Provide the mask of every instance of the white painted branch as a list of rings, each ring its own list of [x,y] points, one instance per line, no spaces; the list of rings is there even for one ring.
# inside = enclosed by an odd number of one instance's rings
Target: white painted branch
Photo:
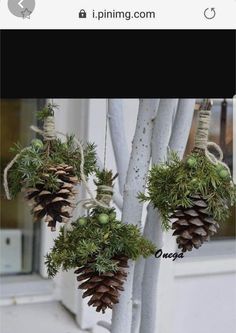
[[[157,164],[162,162],[166,160],[168,148],[169,141],[171,136],[172,127],[174,123],[178,103],[178,99],[161,99],[160,102],[156,118],[153,132],[152,147],[152,163]]]
[[[156,320],[157,314],[157,306],[158,298],[157,291],[160,266],[161,261],[151,257],[146,260],[142,287],[142,312],[140,328],[140,332],[150,333],[157,332]],[[194,107],[194,100],[180,100],[178,106],[176,115],[169,144],[170,149],[176,150],[181,158],[184,153],[191,126]],[[155,242],[155,236],[157,240],[156,244],[158,248],[162,248],[162,240],[163,238],[161,226],[161,220],[159,214],[151,207],[149,207],[149,212],[150,216],[147,220],[144,232],[145,236]],[[163,161],[166,157],[166,148],[164,151],[160,144],[159,137],[160,133],[159,131],[161,120],[159,124],[156,124],[161,113],[158,112],[158,116],[155,122],[153,146],[153,163],[161,162],[160,156]],[[168,145],[166,136],[165,143],[163,139],[161,140],[162,144]],[[162,112],[162,118],[164,115]]]
[[[141,318],[141,309],[142,303],[141,305],[142,291],[142,284],[143,276],[144,272],[145,260],[144,258],[140,258],[137,262],[136,260],[134,271],[133,290],[132,295],[133,293],[133,303],[132,318],[131,333],[138,333],[139,331],[140,322]],[[146,225],[147,221],[145,221]]]
[[[121,212],[123,208],[123,199],[120,193],[116,192],[114,192],[113,195],[112,199],[115,204],[119,209]]]
[[[102,327],[106,329],[110,332],[111,330],[111,324],[105,321],[99,321],[97,324],[97,325]]]
[[[139,330],[139,324],[141,319],[140,332],[151,333],[155,332],[156,302],[155,300],[157,288],[157,282],[159,267],[157,260],[153,257],[141,261],[137,266],[135,272],[135,276],[143,272],[144,270],[143,279],[143,285],[138,283],[135,278],[134,283],[133,296],[135,301],[140,301],[141,307],[137,313],[133,312],[132,333],[137,333]],[[154,164],[159,163],[165,160],[167,156],[167,150],[171,134],[172,126],[176,111],[178,100],[176,99],[162,99],[160,102],[154,126],[152,142],[152,163]],[[162,247],[162,235],[161,224],[157,212],[149,204],[148,209],[148,214],[144,230],[144,236],[154,242],[158,248]]]
[[[136,262],[135,266],[133,286],[133,299],[134,299],[133,303],[132,324],[131,333],[138,333],[140,325],[141,318],[142,298],[142,283],[144,274],[145,262],[146,259],[141,258],[140,260]],[[154,224],[153,222],[155,219],[155,223],[158,219],[158,215],[156,211],[152,209],[153,208],[148,204],[147,212],[146,223],[145,222],[144,236],[150,240],[160,248],[161,248],[162,244],[162,236],[161,225],[160,223]],[[147,230],[146,224],[148,228]]]
[[[190,130],[189,126],[191,126],[194,111],[195,103],[196,99],[180,99],[178,105],[177,112],[171,136],[169,145],[171,150],[173,150],[177,152],[180,157],[181,158],[182,158],[185,151],[189,135],[189,130]]]
[[[150,333],[152,332],[156,332],[157,299],[157,292],[159,272],[160,268],[159,261],[154,256],[147,258],[144,262],[144,270],[143,279],[141,293],[141,305],[140,328],[140,332]],[[149,204],[148,206],[147,213],[148,214],[144,231],[144,237],[152,241],[156,245],[158,249],[162,248],[163,242],[163,234],[160,217],[157,211]]]
[[[132,150],[127,175],[123,198],[124,199],[122,219],[124,223],[140,225],[141,221],[143,204],[137,199],[137,192],[145,190],[146,179],[146,175],[149,168],[151,149],[150,141],[151,142],[153,127],[153,119],[155,118],[156,112],[158,106],[159,100],[155,99],[142,99],[139,104],[139,109],[135,133],[132,145]],[[134,267],[134,262],[129,260],[129,271],[127,280],[124,286],[125,290],[120,297],[119,304],[115,305],[112,316],[112,326],[111,333],[119,333],[123,332],[130,333],[131,329],[132,313],[132,291]]]
[[[151,142],[153,127],[153,121],[156,115],[156,111],[160,100],[154,99],[142,99],[140,102],[136,128],[132,145],[132,150],[127,175],[123,198],[124,198],[123,211],[122,219],[124,223],[127,223],[140,225],[141,223],[142,210],[143,206],[137,197],[138,192],[145,190],[147,172],[149,168],[151,151]]]
[[[129,161],[128,145],[127,144],[125,132],[124,123],[123,106],[122,99],[108,99],[108,115],[109,123],[111,138],[117,167],[119,186],[120,193],[123,194],[124,187]]]

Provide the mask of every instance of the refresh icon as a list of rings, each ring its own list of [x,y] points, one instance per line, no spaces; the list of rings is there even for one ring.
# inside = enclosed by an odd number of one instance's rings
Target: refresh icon
[[[214,18],[216,15],[216,13],[215,8],[206,8],[204,11],[204,15],[206,19],[210,19],[209,20]]]

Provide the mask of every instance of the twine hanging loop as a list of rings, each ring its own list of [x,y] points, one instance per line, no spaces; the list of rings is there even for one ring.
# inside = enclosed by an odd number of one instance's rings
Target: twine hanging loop
[[[97,188],[97,192],[99,192],[99,199],[95,198],[94,197],[90,195],[90,198],[79,201],[80,202],[82,202],[83,206],[84,209],[89,210],[97,207],[98,206],[107,209],[110,207],[110,203],[112,199],[113,193],[114,192],[113,187],[105,185],[99,185]]]
[[[213,103],[212,100],[206,99],[205,99],[202,103],[199,110],[199,116],[197,130],[196,132],[194,150],[200,150],[204,151],[205,154],[208,159],[214,164],[220,164],[223,166],[228,170],[229,174],[231,174],[229,167],[223,162],[223,153],[220,147],[220,146],[213,142],[208,142],[209,130],[210,125],[211,111]],[[209,151],[209,148],[213,148],[217,152],[218,156]]]

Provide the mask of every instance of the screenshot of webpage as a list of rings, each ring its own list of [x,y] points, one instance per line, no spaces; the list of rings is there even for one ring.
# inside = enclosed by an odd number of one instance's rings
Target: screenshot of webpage
[[[45,333],[186,333],[236,333],[236,327],[236,100],[236,19],[236,0],[177,1],[165,0],[130,1],[0,0],[1,93],[0,98],[1,170],[0,217],[0,329],[2,333],[24,332]]]

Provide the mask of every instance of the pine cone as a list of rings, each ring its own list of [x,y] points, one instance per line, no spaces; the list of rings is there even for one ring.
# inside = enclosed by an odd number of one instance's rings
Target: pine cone
[[[61,164],[56,166],[52,166],[48,168],[48,174],[44,175],[46,181],[50,174],[57,176],[59,185],[59,189],[55,192],[45,189],[45,184],[39,184],[34,188],[25,188],[26,195],[25,197],[31,206],[33,206],[32,211],[33,216],[36,221],[41,219],[46,216],[45,220],[48,224],[52,231],[56,229],[56,222],[66,222],[71,216],[74,206],[74,200],[76,192],[74,190],[74,186],[78,184],[78,178],[74,175],[73,167],[65,164]]]
[[[207,211],[208,203],[199,195],[195,195],[190,197],[193,203],[192,207],[186,208],[180,207],[175,211],[171,217],[176,220],[172,225],[172,229],[176,230],[172,234],[177,237],[178,248],[182,249],[182,252],[191,251],[193,247],[197,249],[206,241],[209,241],[210,237],[216,233],[219,225]]]
[[[123,284],[125,279],[126,281],[127,274],[125,270],[128,266],[127,264],[128,258],[124,256],[119,256],[112,258],[117,262],[118,270],[115,272],[109,272],[101,274],[94,271],[91,267],[91,262],[88,264],[76,270],[75,273],[78,274],[77,280],[80,281],[87,280],[78,286],[81,289],[87,289],[83,294],[83,298],[88,296],[92,296],[87,304],[90,306],[96,307],[96,311],[104,313],[107,308],[113,309],[113,304],[119,303],[119,299],[120,291],[124,291]]]

